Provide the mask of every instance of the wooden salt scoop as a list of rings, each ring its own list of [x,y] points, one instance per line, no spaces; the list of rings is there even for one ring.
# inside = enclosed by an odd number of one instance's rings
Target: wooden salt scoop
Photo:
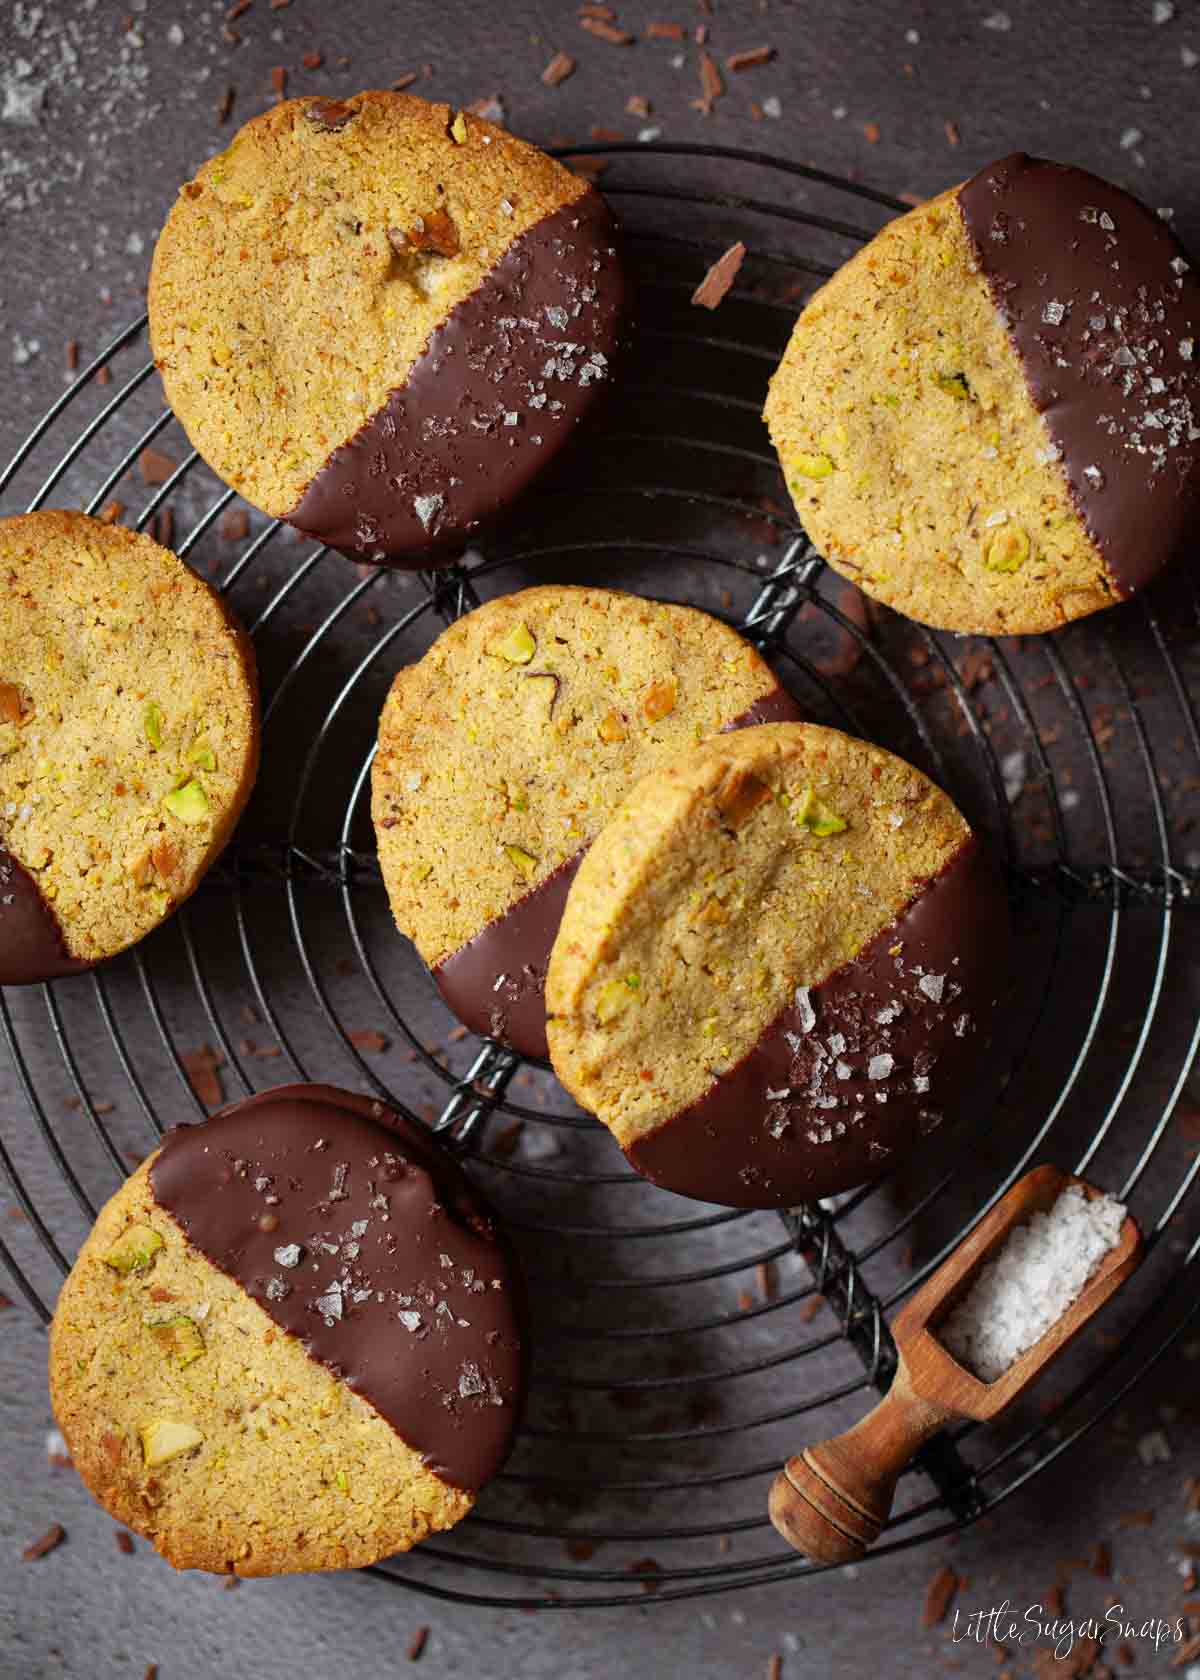
[[[1133,1217],[1126,1215],[1117,1245],[1106,1254],[1079,1296],[1050,1328],[993,1383],[985,1383],[963,1368],[937,1338],[936,1328],[969,1290],[981,1265],[1000,1249],[1012,1229],[1038,1212],[1048,1211],[1063,1190],[1074,1183],[1092,1200],[1102,1192],[1055,1167],[1046,1164],[1031,1171],[1010,1190],[901,1310],[891,1327],[900,1360],[890,1391],[865,1418],[846,1432],[791,1457],[774,1482],[768,1503],[772,1523],[790,1544],[816,1562],[836,1565],[856,1560],[874,1543],[889,1516],[898,1477],[925,1441],[953,1419],[988,1421],[996,1417],[1034,1382],[1057,1353],[1072,1340],[1141,1261],[1141,1234]]]

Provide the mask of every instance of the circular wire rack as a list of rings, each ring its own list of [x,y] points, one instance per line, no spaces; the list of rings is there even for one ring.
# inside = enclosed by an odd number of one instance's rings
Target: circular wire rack
[[[616,144],[559,154],[594,172],[623,220],[640,299],[637,345],[603,416],[508,524],[450,567],[409,575],[358,568],[248,508],[211,476],[164,407],[141,319],[116,336],[56,400],[0,478],[7,509],[72,504],[152,531],[218,585],[253,632],[264,682],[263,776],[237,838],[194,899],[142,946],[86,976],[0,995],[0,1027],[20,1098],[0,1115],[0,1161],[20,1217],[4,1225],[0,1256],[16,1290],[42,1320],[96,1210],[167,1126],[286,1079],[329,1079],[379,1094],[442,1134],[509,1223],[527,1266],[536,1336],[530,1405],[512,1460],[457,1530],[373,1570],[379,1580],[459,1602],[527,1608],[646,1604],[817,1575],[769,1527],[765,1494],[784,1457],[855,1419],[891,1381],[896,1356],[885,1318],[1028,1167],[1049,1158],[1129,1200],[1147,1238],[1147,1261],[1104,1318],[1105,1331],[1059,1363],[1036,1410],[936,1437],[902,1481],[896,1514],[871,1558],[945,1534],[993,1508],[1062,1455],[1179,1335],[1195,1309],[1200,1223],[1190,1197],[1200,1163],[1169,1122],[1200,1041],[1195,960],[1200,874],[1180,839],[1200,775],[1194,692],[1198,597],[1189,577],[1063,633],[1024,641],[942,636],[873,606],[825,567],[794,521],[760,417],[766,385],[802,300],[903,204],[879,191],[760,153],[713,147]],[[809,715],[899,751],[945,786],[1006,862],[1020,944],[1019,976],[973,1098],[971,1127],[874,1187],[779,1215],[710,1208],[659,1191],[629,1172],[607,1133],[568,1102],[548,1071],[454,1026],[427,974],[392,926],[372,847],[367,795],[376,717],[393,674],[478,601],[552,578],[632,589],[705,607],[754,639]],[[732,291],[712,313],[690,301],[709,262],[736,240],[749,252]]]

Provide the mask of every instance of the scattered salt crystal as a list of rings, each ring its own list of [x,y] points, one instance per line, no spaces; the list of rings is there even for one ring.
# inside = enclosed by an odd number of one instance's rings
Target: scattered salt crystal
[[[1189,270],[1190,265],[1182,256],[1176,256],[1171,259],[1170,266],[1176,275],[1182,275]]]
[[[774,119],[779,119],[782,115],[782,107],[781,100],[776,96],[769,96],[762,101],[762,109],[765,116]]]
[[[1007,12],[999,10],[990,14],[982,20],[982,27],[995,32],[1009,32],[1012,28],[1012,19]]]
[[[1143,131],[1135,127],[1127,127],[1120,136],[1120,147],[1124,150],[1130,150],[1139,145],[1143,137]]]
[[[894,1058],[889,1054],[884,1053],[870,1057],[868,1064],[868,1078],[873,1081],[885,1080],[893,1071],[895,1064]]]
[[[785,1087],[777,1089],[769,1089],[765,1092],[765,1096],[768,1101],[776,1101],[785,1100],[790,1095],[790,1087]]]
[[[875,1019],[878,1024],[887,1025],[898,1019],[902,1011],[902,1007],[898,1001],[892,1001],[876,1013]]]
[[[399,1320],[405,1329],[414,1334],[422,1328],[423,1322],[420,1313],[414,1310],[402,1310],[397,1315]]]
[[[1105,482],[1105,476],[1101,468],[1093,463],[1083,468],[1083,476],[1093,488],[1102,488]]]
[[[1009,804],[1015,803],[1023,791],[1027,772],[1027,760],[1024,752],[1017,750],[1004,756],[1001,761],[1000,768],[1005,794]]]
[[[1178,348],[1181,359],[1188,361],[1193,360],[1194,350],[1194,340],[1191,338],[1184,338],[1179,341]]]
[[[1184,44],[1180,50],[1181,63],[1185,69],[1194,69],[1200,62],[1200,52]]]
[[[1101,212],[1098,219],[1100,227],[1106,231],[1113,232],[1117,229],[1114,219],[1106,212]]]
[[[482,1377],[479,1366],[473,1362],[467,1361],[463,1365],[459,1379],[458,1392],[464,1398],[487,1392],[487,1387]]]
[[[301,1245],[293,1243],[279,1247],[274,1250],[273,1258],[277,1264],[285,1268],[293,1268],[300,1264],[303,1254]]]
[[[60,1431],[52,1428],[45,1433],[45,1451],[48,1459],[69,1459],[70,1455],[66,1440]]]
[[[994,1382],[1053,1326],[1078,1297],[1103,1258],[1118,1243],[1126,1208],[1108,1195],[1088,1199],[1077,1185],[1068,1185],[1048,1212],[1035,1213],[1027,1224],[1014,1227],[995,1258],[981,1268],[969,1292],[941,1326],[938,1336],[953,1357],[987,1383]]]
[[[1172,1457],[1171,1449],[1164,1433],[1160,1429],[1146,1433],[1140,1438],[1137,1444],[1138,1455],[1143,1465],[1149,1466],[1161,1462],[1168,1462]]]
[[[291,1291],[291,1287],[282,1278],[270,1277],[266,1281],[265,1292],[268,1299],[277,1301],[286,1298]],[[340,1297],[338,1303],[338,1312],[333,1316],[340,1316]]]
[[[649,143],[661,138],[662,128],[658,125],[651,125],[642,128],[638,131],[637,138],[640,143]]]
[[[1044,323],[1057,325],[1064,321],[1066,313],[1066,307],[1060,300],[1051,300],[1043,307],[1042,318]]]
[[[811,1001],[810,988],[806,987],[798,987],[795,992],[795,1007],[799,1015],[802,1033],[809,1033],[816,1024],[816,1013]]]
[[[921,976],[918,982],[918,989],[934,1003],[941,1003],[943,996],[946,976],[942,975],[926,974]]]
[[[1169,22],[1174,18],[1176,10],[1174,0],[1154,0],[1151,13],[1151,20],[1154,25],[1163,25]]]

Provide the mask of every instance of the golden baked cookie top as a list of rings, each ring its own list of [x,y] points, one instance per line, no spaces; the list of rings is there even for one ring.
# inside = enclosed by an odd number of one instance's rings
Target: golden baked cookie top
[[[227,840],[253,786],[258,754],[257,684],[252,646],[214,591],[175,556],[145,536],[71,512],[45,511],[0,521],[0,983],[15,984],[52,977],[108,957],[138,940],[192,892]]]

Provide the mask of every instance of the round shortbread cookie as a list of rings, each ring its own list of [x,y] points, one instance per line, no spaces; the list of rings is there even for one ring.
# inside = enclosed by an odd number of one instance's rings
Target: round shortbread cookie
[[[1015,154],[891,223],[822,288],[803,311],[771,385],[765,414],[800,520],[828,561],[867,592],[918,620],[953,630],[1007,635],[1050,630],[1132,594],[1156,578],[1200,531],[1200,283],[1164,221],[1126,193],[1080,170]]]
[[[598,589],[548,585],[494,600],[448,627],[418,663],[399,672],[383,710],[373,774],[373,812],[381,864],[398,928],[414,942],[451,1007],[474,1031],[503,1039],[528,1055],[546,1057],[544,975],[567,891],[583,852],[636,779],[713,732],[799,714],[761,656],[737,633],[700,611]]]
[[[264,1092],[200,1124],[176,1128],[103,1209],[61,1292],[50,1332],[50,1385],[55,1414],[85,1485],[114,1518],[146,1536],[173,1566],[249,1576],[365,1566],[457,1523],[508,1454],[524,1394],[524,1300],[519,1274],[485,1207],[457,1166],[421,1128],[365,1096],[303,1084]]]
[[[176,557],[145,536],[69,511],[44,511],[0,521],[0,984],[25,984],[77,972],[139,941],[192,893],[227,841],[253,787],[258,761],[258,697],[253,647],[215,592]]]
[[[287,100],[252,120],[181,189],[155,250],[149,295],[152,346],[170,403],[205,461],[251,503],[361,560],[428,565],[432,548],[462,546],[483,522],[496,518],[556,456],[605,386],[623,328],[624,284],[611,217],[597,192],[563,166],[486,121],[408,95],[369,91],[345,100]]]
[[[593,844],[574,878],[551,959],[546,988],[552,1066],[571,1094],[608,1126],[636,1169],[666,1188],[729,1206],[778,1207],[827,1196],[877,1176],[950,1116],[1005,976],[1009,930],[1005,895],[952,801],[909,764],[872,745],[815,725],[780,723],[709,741],[641,780]]]

